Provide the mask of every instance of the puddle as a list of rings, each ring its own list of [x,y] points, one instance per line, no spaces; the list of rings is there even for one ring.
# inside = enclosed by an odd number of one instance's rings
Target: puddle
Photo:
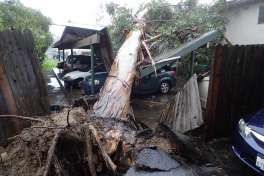
[[[61,90],[61,89],[60,85],[55,77],[50,77],[49,80],[48,84],[47,82],[48,88],[48,90],[57,91]],[[64,84],[62,81],[63,85],[64,85]]]

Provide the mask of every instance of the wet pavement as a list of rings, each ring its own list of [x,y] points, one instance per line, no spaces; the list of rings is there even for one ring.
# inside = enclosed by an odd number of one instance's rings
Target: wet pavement
[[[147,126],[153,130],[156,128],[159,123],[160,116],[163,110],[166,106],[170,99],[170,96],[166,96],[156,95],[157,96],[144,97],[146,98],[140,97],[136,97],[132,99],[132,105],[135,117],[136,117],[136,119],[142,122]]]
[[[54,105],[67,106],[71,104],[74,99],[78,98],[84,94],[78,89],[64,90],[64,87],[62,87],[61,86],[58,81],[55,75],[56,74],[60,73],[61,72],[57,69],[54,69],[54,73],[53,71],[48,71],[44,72],[45,79],[47,84],[48,94],[50,105]],[[62,86],[64,86],[63,80],[60,79]]]
[[[159,122],[160,116],[163,110],[173,96],[173,95],[182,84],[173,90],[171,94],[165,95],[158,94],[154,95],[150,95],[142,97],[132,97],[132,105],[133,109],[136,119],[140,121],[153,130],[155,130]],[[236,158],[231,149],[230,140],[218,140],[208,143],[207,145],[212,154],[221,164],[224,169],[228,175],[233,176],[257,176],[257,174],[243,164]],[[53,72],[45,72],[44,74],[46,78],[50,103],[52,105],[68,105],[74,99],[80,97],[82,94],[81,90],[75,89],[67,92],[67,97],[65,97],[64,90],[60,86],[57,81],[56,77],[54,76]],[[132,167],[128,174],[136,171]],[[147,174],[142,172],[142,176]]]

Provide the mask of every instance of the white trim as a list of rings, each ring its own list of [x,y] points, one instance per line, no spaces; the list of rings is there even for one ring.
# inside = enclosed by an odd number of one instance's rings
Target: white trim
[[[264,142],[264,136],[252,130],[251,131],[256,138],[263,142]]]

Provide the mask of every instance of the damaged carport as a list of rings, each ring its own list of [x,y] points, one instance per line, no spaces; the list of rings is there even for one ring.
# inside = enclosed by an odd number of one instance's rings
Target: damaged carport
[[[199,127],[203,124],[203,118],[200,99],[197,81],[197,75],[193,73],[194,62],[195,58],[195,51],[202,47],[207,47],[209,43],[214,43],[221,34],[217,31],[212,31],[205,33],[199,37],[186,43],[175,49],[172,49],[154,58],[155,61],[157,61],[156,64],[157,69],[161,68],[167,64],[172,64],[176,62],[180,58],[184,61],[190,59],[191,61],[187,63],[191,66],[189,79],[186,83],[176,94],[171,101],[164,110],[161,116],[160,122],[164,124],[170,128],[173,132],[178,133],[185,133],[195,129]],[[140,70],[140,76],[142,77],[154,72],[153,66],[143,66]]]
[[[91,87],[92,95],[94,92],[94,70],[96,62],[96,58],[100,58],[100,59],[104,64],[107,72],[109,72],[111,65],[113,61],[113,54],[112,47],[108,32],[106,27],[90,26],[85,25],[81,26],[76,26],[73,25],[69,26],[65,26],[65,28],[61,37],[59,41],[56,42],[53,46],[54,48],[58,48],[59,54],[62,49],[63,53],[63,62],[65,59],[65,54],[64,54],[67,49],[71,51],[71,55],[73,55],[73,50],[76,49],[90,49],[91,53],[91,74],[92,82]]]
[[[192,56],[191,61],[192,59],[191,66],[193,69],[193,62],[195,58],[195,54],[194,51],[206,45],[210,44],[210,42],[214,42],[219,36],[220,38],[220,33],[217,31],[211,31],[203,34],[195,39],[191,40],[190,41],[183,44],[179,47],[174,49],[171,49],[162,53],[154,58],[154,60],[156,63],[156,69],[158,69],[164,67],[165,65],[174,63],[178,58],[187,59],[185,57],[191,54]],[[153,66],[149,65],[145,66],[140,67],[140,76],[141,78],[154,72],[155,71]],[[194,72],[192,71],[191,75]]]

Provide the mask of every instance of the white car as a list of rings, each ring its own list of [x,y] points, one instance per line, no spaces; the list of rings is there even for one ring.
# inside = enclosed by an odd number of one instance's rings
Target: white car
[[[80,80],[81,81],[85,79],[83,78],[87,78],[86,77],[91,75],[91,71],[84,72],[80,71],[72,71],[74,72],[70,72],[64,75],[63,78],[65,88],[75,87],[79,87]]]
[[[63,79],[65,88],[75,87],[79,87],[79,85],[80,81],[84,80],[86,77],[91,75],[91,71],[89,70],[90,71],[85,71],[75,70],[77,71],[73,71],[68,73],[63,76]],[[105,71],[105,67],[103,63],[96,63],[94,69],[95,74],[97,72],[101,72]]]

